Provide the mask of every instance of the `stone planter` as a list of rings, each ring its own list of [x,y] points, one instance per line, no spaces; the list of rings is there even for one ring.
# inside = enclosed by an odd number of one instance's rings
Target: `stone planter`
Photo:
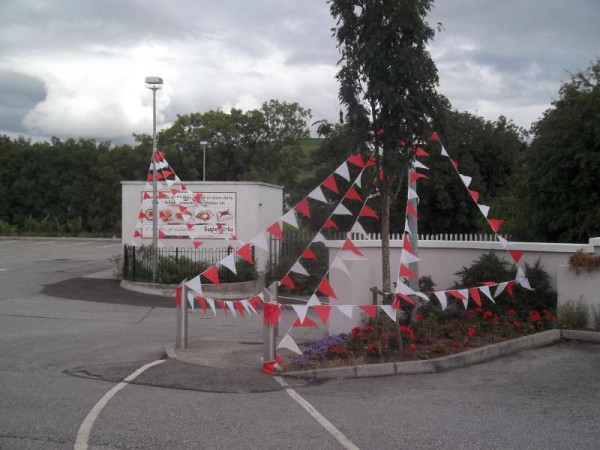
[[[203,285],[203,294],[208,297],[219,299],[237,299],[251,297],[263,291],[264,287],[264,279],[260,276],[258,279],[249,281],[232,283],[222,283],[218,285],[209,284]],[[125,289],[145,294],[154,295],[173,298],[177,285],[137,282],[122,280],[120,285]]]

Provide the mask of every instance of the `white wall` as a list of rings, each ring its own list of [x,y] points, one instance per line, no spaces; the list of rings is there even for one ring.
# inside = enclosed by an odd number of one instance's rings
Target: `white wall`
[[[558,301],[558,306],[570,301],[580,302],[588,306],[589,316],[588,323],[588,327],[594,328],[593,317],[593,310],[589,307],[600,308],[600,273],[596,272],[587,272],[584,268],[578,275],[574,270],[570,270],[566,264],[558,267],[558,289],[557,293]]]
[[[183,181],[188,189],[194,192],[232,192],[236,194],[235,217],[236,236],[246,242],[272,223],[283,214],[283,187],[259,182],[191,182]],[[151,244],[151,239],[133,238],[143,193],[147,182],[127,181],[122,181],[122,243],[133,243],[137,245]],[[166,239],[161,241],[164,247],[194,248],[191,239]],[[227,246],[226,241],[216,238],[214,239],[202,239],[204,248],[221,248]]]

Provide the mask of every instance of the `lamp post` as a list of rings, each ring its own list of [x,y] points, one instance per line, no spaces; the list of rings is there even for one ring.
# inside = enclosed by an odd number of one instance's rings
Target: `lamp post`
[[[153,136],[152,159],[153,185],[153,194],[152,198],[153,204],[153,223],[152,244],[153,248],[152,267],[152,278],[153,282],[156,282],[157,251],[158,221],[157,183],[156,156],[157,151],[156,134],[156,91],[162,88],[163,82],[162,78],[155,76],[145,77],[146,88],[152,90],[153,96]]]
[[[203,181],[206,181],[206,148],[208,144],[208,142],[206,141],[201,141],[200,144],[203,148]]]

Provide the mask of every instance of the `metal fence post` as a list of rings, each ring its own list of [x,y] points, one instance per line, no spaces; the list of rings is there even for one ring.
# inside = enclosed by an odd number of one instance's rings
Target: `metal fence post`
[[[273,325],[268,323],[263,326],[263,363],[265,362],[272,361],[276,359],[276,349],[277,325]],[[269,288],[270,302],[276,302],[278,293],[278,286],[277,282],[273,282]]]
[[[181,298],[177,310],[177,325],[176,348],[179,349],[187,349],[187,331],[188,319],[187,315],[188,305],[187,295],[188,293],[188,289],[185,283],[188,279],[185,279],[181,287]]]

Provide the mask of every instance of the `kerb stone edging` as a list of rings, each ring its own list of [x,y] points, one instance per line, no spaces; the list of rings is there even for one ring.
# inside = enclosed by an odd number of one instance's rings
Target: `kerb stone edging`
[[[312,369],[303,371],[285,372],[281,374],[283,376],[313,380],[370,377],[443,372],[444,371],[488,361],[499,357],[517,353],[524,350],[550,345],[562,339],[600,343],[600,332],[554,329],[513,339],[495,344],[442,357],[425,360],[338,367],[323,369]]]

